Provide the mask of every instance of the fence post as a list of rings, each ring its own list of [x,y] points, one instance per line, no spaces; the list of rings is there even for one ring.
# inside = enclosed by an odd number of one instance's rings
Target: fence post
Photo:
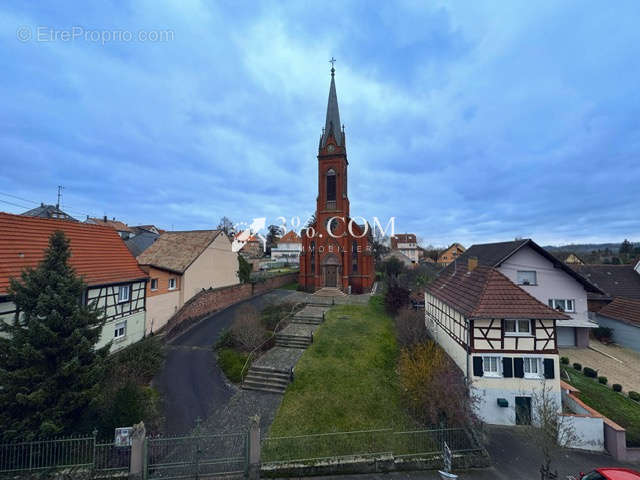
[[[92,462],[92,471],[95,471],[97,463],[96,455],[97,453],[97,436],[98,432],[95,428],[92,432],[93,441]]]
[[[249,446],[248,451],[248,476],[249,480],[258,480],[260,477],[261,455],[260,432],[260,417],[257,415],[249,418],[249,425],[248,442]]]
[[[145,447],[146,439],[146,430],[143,422],[140,423],[133,426],[131,437],[131,449],[129,478],[138,479],[142,479],[143,477],[146,451]]]

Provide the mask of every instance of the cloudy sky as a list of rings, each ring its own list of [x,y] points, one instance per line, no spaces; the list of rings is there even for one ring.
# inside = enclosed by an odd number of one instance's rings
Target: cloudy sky
[[[640,240],[640,30],[638,1],[488,2],[261,2],[176,0],[172,2],[14,2],[0,6],[0,210],[17,213],[40,202],[55,203],[57,185],[64,185],[63,208],[77,217],[109,215],[133,224],[153,223],[166,229],[212,228],[224,214],[239,223],[266,216],[268,224],[310,215],[315,207],[318,141],[324,121],[329,83],[329,59],[334,55],[341,118],[346,127],[352,215],[395,221],[396,231],[416,232],[424,242],[439,245],[500,240],[529,236],[541,243]]]

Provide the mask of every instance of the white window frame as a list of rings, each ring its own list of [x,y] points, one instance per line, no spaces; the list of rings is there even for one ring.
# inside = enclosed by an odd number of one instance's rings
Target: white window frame
[[[543,378],[544,374],[542,357],[523,357],[523,364],[524,378],[536,379]],[[537,372],[531,372],[531,369],[532,362],[535,362]],[[530,371],[526,372],[528,368]]]
[[[569,313],[575,313],[575,299],[560,299],[554,298],[556,299],[549,299],[549,306],[554,309],[558,309],[558,303],[560,302],[564,302],[565,306],[566,307],[562,308],[562,312]],[[568,308],[569,301],[571,304],[571,308]]]
[[[504,328],[505,329],[504,334],[506,336],[533,336],[532,330],[531,321],[530,319],[505,319],[504,322],[505,323]],[[506,322],[515,322],[515,331],[507,331],[506,326]],[[520,322],[524,322],[524,321],[528,322],[529,327],[527,331],[520,331]]]
[[[125,319],[124,321],[120,321],[115,324],[114,331],[114,339],[117,340],[123,339],[126,335],[126,329],[127,323]]]
[[[157,278],[152,278],[150,282],[150,290],[153,291],[157,291],[158,289],[159,279]],[[154,285],[154,281],[155,283],[155,288]]]
[[[177,287],[177,279],[174,277],[172,277],[168,279],[168,290],[175,290]],[[173,287],[172,285],[173,282]]]
[[[120,285],[118,288],[118,303],[124,303],[130,301],[131,293],[131,286],[129,285]],[[123,297],[123,292],[126,292],[126,299],[124,295]]]
[[[488,377],[492,377],[499,378],[503,376],[502,369],[502,357],[496,356],[488,355],[486,356],[482,356],[483,364],[483,376]],[[494,359],[495,361],[496,370],[494,371],[486,368],[488,361],[489,365]]]
[[[519,285],[530,286],[534,286],[538,285],[537,276],[537,271],[535,270],[517,270],[517,284]],[[531,274],[529,273],[533,273],[533,277],[534,279],[533,283],[531,283],[527,281],[521,280],[520,275],[521,274]]]

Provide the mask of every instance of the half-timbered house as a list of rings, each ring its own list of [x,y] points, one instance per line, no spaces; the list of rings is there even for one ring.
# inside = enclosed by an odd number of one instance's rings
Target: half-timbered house
[[[120,237],[113,228],[63,220],[28,217],[8,214],[0,212],[0,321],[12,321],[18,313],[7,293],[10,278],[19,279],[21,272],[28,267],[36,267],[42,260],[51,235],[56,231],[62,231],[70,242],[71,255],[70,263],[77,275],[81,276],[87,285],[82,301],[86,303],[94,302],[103,311],[105,322],[98,345],[98,348],[112,341],[111,351],[116,351],[143,338],[144,334],[147,274],[140,268]]]
[[[556,327],[557,321],[566,320],[568,316],[544,304],[516,285],[494,267],[478,265],[476,259],[469,259],[468,263],[456,265],[456,269],[447,269],[428,287],[425,296],[425,323],[432,336],[445,350],[461,370],[478,398],[477,413],[483,421],[493,424],[528,424],[532,417],[532,397],[543,388],[549,389],[560,407],[560,390]]]

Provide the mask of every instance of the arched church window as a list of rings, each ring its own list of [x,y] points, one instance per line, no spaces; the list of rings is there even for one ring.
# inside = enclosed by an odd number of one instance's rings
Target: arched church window
[[[311,273],[315,273],[315,243],[313,240],[310,244],[310,251],[311,255],[310,256],[311,260],[311,264],[310,269]]]
[[[353,241],[352,244],[352,271],[357,273],[358,269],[358,250],[357,241]]]
[[[330,202],[333,202],[333,208],[335,208],[336,196],[336,172],[332,169],[328,169],[326,176],[326,198],[328,206],[332,206]]]

